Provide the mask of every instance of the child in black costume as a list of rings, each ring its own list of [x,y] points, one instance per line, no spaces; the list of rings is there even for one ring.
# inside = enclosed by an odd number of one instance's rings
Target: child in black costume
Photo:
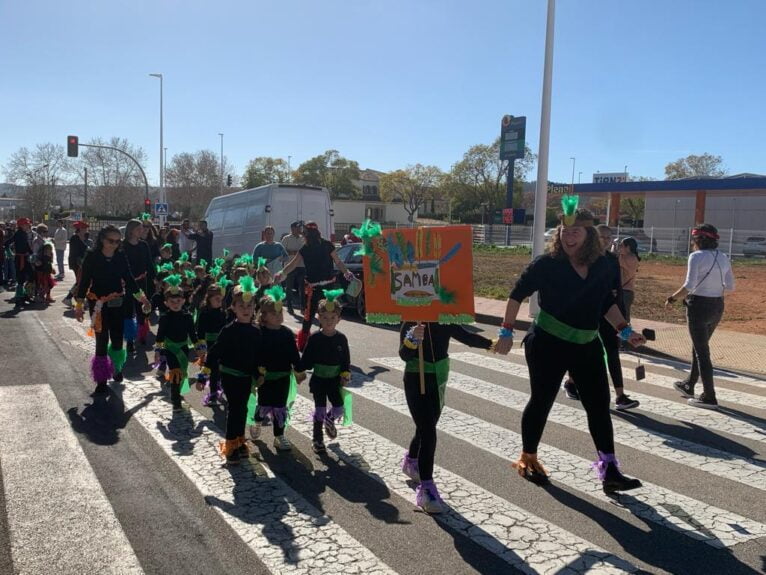
[[[249,452],[245,440],[245,431],[248,403],[258,371],[261,336],[260,330],[252,324],[254,313],[254,285],[251,278],[243,278],[251,282],[243,282],[234,289],[232,305],[236,320],[226,325],[208,350],[203,371],[211,377],[220,371],[222,384],[227,398],[227,419],[225,440],[220,443],[219,450],[229,466],[238,464],[242,456],[249,457]]]
[[[419,483],[416,495],[416,504],[428,513],[442,513],[443,504],[433,479],[434,459],[437,439],[436,428],[444,403],[444,398],[449,372],[448,350],[450,339],[454,338],[467,346],[484,349],[493,349],[493,341],[478,334],[470,333],[459,325],[444,325],[436,323],[415,324],[406,322],[401,327],[399,356],[406,362],[404,377],[404,387],[407,403],[416,427],[416,432],[402,462],[402,471],[414,481]],[[423,346],[425,380],[425,395],[420,392],[419,348]]]
[[[165,363],[169,371],[166,378],[171,387],[171,399],[174,412],[180,411],[182,407],[183,394],[189,390],[188,373],[188,357],[190,344],[196,340],[193,318],[189,313],[183,310],[184,302],[184,295],[180,288],[181,277],[177,275],[172,275],[165,279],[165,303],[168,308],[168,312],[160,318],[156,337],[155,364]]]
[[[329,438],[334,440],[337,436],[336,421],[346,415],[344,407],[344,398],[341,390],[350,380],[350,353],[347,337],[335,328],[341,318],[341,304],[335,300],[343,294],[343,290],[324,290],[325,298],[318,303],[318,316],[321,330],[310,336],[301,360],[299,371],[313,369],[309,387],[314,398],[315,408],[313,419],[313,439],[312,446],[315,453],[321,453],[326,451],[323,438],[323,427]],[[328,413],[327,406],[328,398],[332,407]]]
[[[226,313],[222,307],[223,293],[221,287],[215,284],[207,287],[205,301],[198,314],[196,327],[197,333],[197,352],[203,354],[211,348],[217,340],[221,331],[226,324]],[[203,399],[203,406],[216,406],[221,396],[220,377],[217,366],[213,364],[208,381],[208,392]],[[200,392],[205,386],[203,380],[197,382],[197,388]]]
[[[250,429],[251,438],[255,440],[259,437],[262,423],[267,416],[273,421],[274,445],[279,451],[289,451],[292,447],[284,432],[289,415],[288,400],[291,393],[293,370],[298,368],[300,360],[294,333],[288,328],[282,325],[283,319],[282,300],[285,294],[281,286],[277,285],[266,292],[266,296],[261,300],[259,318],[262,341],[259,371],[264,380],[258,389],[258,408],[254,418],[256,423]],[[306,378],[304,374],[300,373],[295,375],[300,380]]]

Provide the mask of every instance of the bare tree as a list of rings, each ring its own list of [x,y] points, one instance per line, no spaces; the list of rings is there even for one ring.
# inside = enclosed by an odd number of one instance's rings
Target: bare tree
[[[25,186],[23,197],[24,203],[19,208],[20,213],[26,212],[34,220],[41,218],[43,214],[54,209],[61,201],[56,192],[56,186],[65,182],[68,171],[68,164],[63,146],[50,143],[36,144],[33,151],[23,146],[13,154],[6,165],[4,171],[9,182]]]
[[[691,155],[669,163],[665,167],[666,180],[678,179],[690,177],[710,177],[715,178],[724,176],[726,172],[721,156],[715,156],[708,153],[704,153],[701,155]]]
[[[187,217],[198,218],[204,213],[211,199],[219,195],[221,172],[220,161],[217,154],[210,150],[200,150],[193,154],[186,152],[173,156],[165,174],[165,179],[168,190],[168,200],[173,210],[181,212]],[[233,169],[224,157],[224,173],[232,173]]]
[[[429,199],[433,198],[439,187],[443,174],[437,166],[425,166],[420,163],[412,166],[383,175],[380,180],[381,192],[381,198],[385,201],[400,201],[408,215],[409,222],[414,222],[414,215]]]
[[[137,213],[142,209],[145,192],[145,183],[140,170],[130,158],[117,151],[99,148],[86,148],[81,155],[80,164],[77,168],[78,175],[83,167],[88,167],[89,186],[92,191],[89,200],[96,211],[110,215],[127,215]],[[124,138],[113,137],[107,142],[99,138],[91,140],[89,144],[110,146],[126,152],[132,156],[144,167],[148,158],[143,148],[131,144]]]

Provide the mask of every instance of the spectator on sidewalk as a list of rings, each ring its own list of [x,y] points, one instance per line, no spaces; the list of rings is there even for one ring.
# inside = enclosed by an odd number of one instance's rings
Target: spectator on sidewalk
[[[195,247],[195,243],[191,235],[193,231],[190,226],[190,219],[183,219],[178,238],[178,243],[180,251],[179,258],[180,254],[187,253],[191,259],[191,257]]]
[[[294,311],[293,300],[294,300],[293,289],[297,292],[299,307],[303,308],[304,293],[305,265],[301,264],[295,267],[287,276],[285,281],[286,297],[286,301],[289,313],[293,315]],[[302,234],[302,222],[296,221],[291,224],[291,233],[286,235],[282,238],[281,243],[290,258],[293,258],[305,244],[305,240]]]
[[[71,288],[62,303],[70,307],[72,306],[72,299],[77,289],[80,280],[82,264],[88,249],[88,224],[83,221],[76,221],[73,226],[76,232],[71,236],[69,242],[68,265],[75,275],[75,282]]]
[[[726,254],[718,250],[718,230],[710,224],[702,224],[692,229],[692,246],[694,250],[688,257],[686,280],[682,286],[666,299],[665,306],[669,307],[681,297],[686,308],[687,324],[692,343],[691,371],[688,379],[673,383],[675,388],[687,399],[690,405],[707,409],[717,409],[718,405],[715,392],[712,364],[710,354],[709,342],[724,312],[724,292],[734,290],[734,281],[730,262]],[[694,386],[701,377],[704,392],[695,398],[694,394]]]
[[[275,231],[273,227],[269,225],[264,228],[263,235],[264,240],[256,245],[253,252],[253,259],[255,263],[261,257],[266,258],[266,265],[273,277],[282,267],[284,262],[287,257],[287,252],[281,243],[275,242]]]
[[[42,247],[48,238],[48,225],[41,223],[32,231],[31,240],[31,244],[33,256],[39,253]]]
[[[635,280],[637,275],[640,259],[637,241],[632,237],[626,237],[619,243],[619,262],[621,277],[624,302],[624,314],[627,321],[631,322],[631,311],[632,305],[635,299]]]
[[[55,279],[59,281],[64,279],[65,275],[64,264],[64,258],[69,236],[64,220],[57,220],[57,227],[54,233],[53,240],[56,256],[57,274]]]

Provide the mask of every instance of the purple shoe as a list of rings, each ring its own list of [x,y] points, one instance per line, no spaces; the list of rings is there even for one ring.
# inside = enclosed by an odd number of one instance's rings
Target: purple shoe
[[[418,462],[417,458],[410,458],[408,454],[406,453],[401,463],[401,471],[406,475],[413,481],[420,484],[420,479],[418,466]]]
[[[439,494],[435,484],[432,480],[427,480],[420,483],[416,491],[416,504],[428,514],[439,514],[445,511],[445,505]]]

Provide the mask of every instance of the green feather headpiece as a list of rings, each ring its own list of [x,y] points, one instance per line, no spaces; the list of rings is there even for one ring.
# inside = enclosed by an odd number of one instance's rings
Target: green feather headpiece
[[[286,293],[280,285],[276,285],[271,288],[265,290],[264,295],[274,302],[275,310],[279,313],[282,309],[282,301],[285,297]]]
[[[180,284],[183,282],[181,274],[173,274],[164,279],[164,283],[166,284],[165,293],[177,294],[180,293]]]
[[[363,245],[355,253],[355,255],[370,256],[374,253],[373,243],[374,239],[382,235],[382,229],[380,224],[369,219],[366,219],[359,228],[352,228],[351,233],[361,239]]]
[[[223,258],[215,258],[214,261],[215,266],[221,268],[222,268],[225,263],[225,259]]]
[[[223,251],[223,257],[226,258],[230,255],[230,251],[228,249],[224,248]]]
[[[225,292],[227,288],[227,287],[233,284],[233,281],[224,276],[223,276],[218,280],[217,285]]]
[[[186,263],[189,259],[189,255],[188,252],[184,252],[180,257],[178,261],[182,263]]]
[[[205,259],[200,259],[199,261],[199,265],[207,269],[208,263]]]
[[[335,311],[336,306],[340,305],[336,299],[344,294],[344,289],[338,289],[332,290],[324,289],[323,294],[326,301],[325,308],[331,312]]]
[[[196,277],[195,273],[193,271],[189,270],[185,270],[185,272],[184,273],[186,278],[190,280],[194,280]]]
[[[563,218],[562,218],[564,225],[570,226],[574,224],[576,220],[576,211],[579,204],[579,196],[564,194],[561,199],[561,204],[563,211]]]
[[[173,244],[171,243],[166,243],[164,244],[163,244],[161,249],[171,250],[172,251]]]
[[[151,214],[145,212],[141,214],[141,220],[145,222],[151,220],[152,218]]]
[[[220,266],[216,266],[210,268],[209,272],[212,277],[217,278],[222,272],[222,270]]]
[[[267,260],[267,259],[263,257],[259,257],[258,256],[256,269],[259,269],[266,266]]]
[[[159,266],[159,271],[162,272],[166,272],[171,273],[174,269],[174,267],[172,263],[168,262]]]
[[[248,254],[243,254],[238,258],[234,260],[234,267],[241,267],[252,268],[253,262],[253,257]]]
[[[238,286],[242,294],[243,302],[249,303],[252,299],[256,292],[256,287],[253,278],[250,276],[244,276],[239,279]]]

